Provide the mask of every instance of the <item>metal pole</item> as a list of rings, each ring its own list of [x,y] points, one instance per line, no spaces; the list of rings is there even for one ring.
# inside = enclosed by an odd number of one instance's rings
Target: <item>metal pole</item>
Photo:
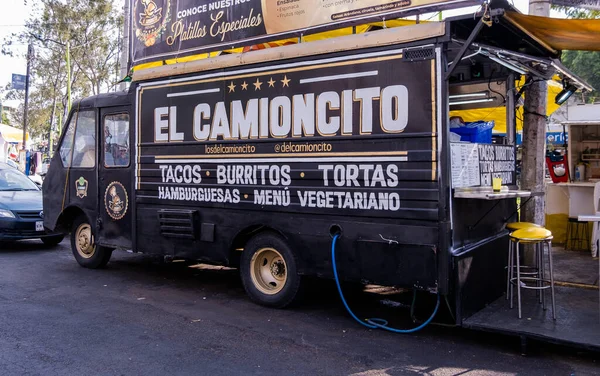
[[[52,133],[53,129],[56,110],[56,100],[55,98],[53,105],[52,113],[51,115],[49,131],[48,144],[48,158],[52,158],[53,147],[52,143],[53,145],[52,139],[53,141]]]
[[[67,83],[67,111],[69,112],[71,108],[71,77],[70,56],[70,43],[71,42],[67,41],[66,46],[66,55]]]
[[[516,138],[515,103],[515,75],[511,73],[508,76],[506,83],[506,90],[507,94],[506,101],[506,143],[516,147]]]
[[[22,150],[26,150],[26,141],[28,121],[28,105],[29,85],[30,67],[33,56],[33,48],[32,44],[28,44],[27,61],[25,89],[24,113],[23,118],[23,135]]]

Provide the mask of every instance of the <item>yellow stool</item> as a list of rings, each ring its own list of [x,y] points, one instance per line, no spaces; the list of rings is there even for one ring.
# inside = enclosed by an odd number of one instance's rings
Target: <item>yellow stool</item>
[[[532,227],[537,228],[541,228],[543,227],[535,223],[529,222],[523,222],[517,221],[519,222],[511,222],[506,224],[506,229],[513,231],[525,228],[529,228]],[[510,299],[509,298],[510,276],[510,271],[507,271],[507,279],[506,300]],[[509,243],[509,261],[506,265],[510,265],[510,259],[512,243]],[[533,269],[532,267],[528,269]],[[527,273],[530,274],[534,272]]]
[[[539,227],[528,227],[513,232],[509,235],[511,243],[509,247],[509,263],[508,267],[510,290],[510,307],[513,308],[513,286],[517,285],[518,317],[522,318],[521,307],[521,288],[532,289],[540,291],[540,299],[544,310],[546,309],[545,304],[545,290],[550,288],[551,292],[552,309],[553,319],[556,319],[555,295],[554,290],[553,266],[551,242],[553,238],[552,234],[549,230]],[[520,243],[529,244],[533,244],[536,254],[536,258],[537,266],[534,273],[527,273],[521,272],[520,257]],[[549,279],[545,279],[544,252],[544,246],[548,247]],[[526,285],[525,282],[535,282],[535,286]],[[514,264],[516,259],[516,269]]]
[[[518,230],[520,229],[534,227],[538,228],[542,228],[543,227],[539,225],[534,223],[528,222],[512,222],[506,224],[506,229],[514,231],[514,230]]]

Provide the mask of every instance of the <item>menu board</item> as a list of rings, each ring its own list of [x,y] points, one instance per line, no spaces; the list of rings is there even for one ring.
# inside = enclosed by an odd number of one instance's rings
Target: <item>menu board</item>
[[[502,178],[502,185],[512,185],[516,184],[515,151],[514,147],[509,145],[478,144],[472,143],[451,143],[451,162],[452,184],[453,188],[480,186],[492,186],[492,178]]]
[[[478,186],[481,184],[479,164],[479,149],[477,144],[469,143],[451,143],[451,163],[452,187],[454,188]]]

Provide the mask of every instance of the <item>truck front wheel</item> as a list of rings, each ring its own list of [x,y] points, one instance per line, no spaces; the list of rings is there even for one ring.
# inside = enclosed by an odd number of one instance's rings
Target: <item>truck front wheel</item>
[[[105,267],[110,259],[112,253],[112,249],[96,245],[94,239],[92,228],[85,216],[81,215],[74,221],[71,233],[71,241],[72,253],[79,264],[83,267],[93,269]]]
[[[282,308],[289,305],[298,297],[301,286],[301,277],[297,272],[296,261],[290,248],[280,236],[272,233],[264,233],[251,238],[244,248],[241,259],[241,277],[246,292],[252,300],[262,305],[277,308]]]

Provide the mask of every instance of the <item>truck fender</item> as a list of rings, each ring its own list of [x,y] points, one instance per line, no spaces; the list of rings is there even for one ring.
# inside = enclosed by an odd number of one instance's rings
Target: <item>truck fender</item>
[[[237,232],[230,245],[229,250],[229,265],[233,267],[239,267],[241,254],[247,242],[253,237],[264,232],[272,232],[279,235],[286,240],[289,238],[281,231],[273,227],[260,224],[253,224],[246,227]]]
[[[76,206],[69,206],[63,210],[59,216],[54,226],[53,230],[68,233],[71,231],[71,228],[74,221],[79,215],[85,215],[85,212],[80,208]]]

